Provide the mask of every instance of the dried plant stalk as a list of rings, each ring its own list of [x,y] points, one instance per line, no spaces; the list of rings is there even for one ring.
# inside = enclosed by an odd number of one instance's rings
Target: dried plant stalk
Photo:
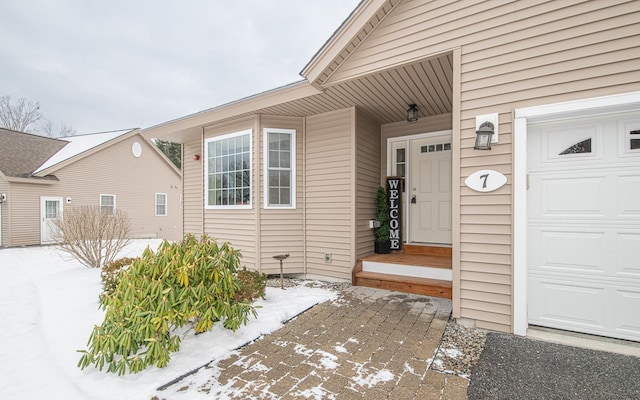
[[[126,245],[130,243],[131,223],[127,213],[121,210],[116,210],[112,213],[101,211],[100,206],[80,206],[66,209],[62,217],[53,221],[57,231],[52,235],[59,249],[70,254],[84,265],[90,267],[99,268],[113,261],[117,255]]]

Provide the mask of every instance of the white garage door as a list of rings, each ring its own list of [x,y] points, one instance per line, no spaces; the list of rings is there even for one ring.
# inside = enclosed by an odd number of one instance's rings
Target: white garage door
[[[530,324],[640,341],[640,112],[597,116],[534,124],[528,126],[528,276],[528,320]]]

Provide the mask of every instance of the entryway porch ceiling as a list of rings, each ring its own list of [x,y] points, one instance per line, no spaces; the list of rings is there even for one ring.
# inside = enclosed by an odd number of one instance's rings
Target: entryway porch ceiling
[[[417,104],[420,118],[436,115],[450,113],[452,109],[453,65],[452,54],[448,53],[439,57],[428,59],[415,63],[379,72],[353,80],[333,85],[325,89],[322,93],[250,112],[230,118],[229,120],[257,114],[295,116],[304,117],[346,108],[356,106],[368,113],[380,123],[384,124],[406,120],[406,111],[409,104]]]
[[[309,95],[297,97],[292,100],[273,103],[262,108],[258,105],[263,99],[286,92],[290,89],[299,90],[302,86],[302,82],[244,99],[143,130],[145,136],[180,142],[186,142],[198,138],[202,131],[202,127],[216,125],[258,114],[304,117],[347,108],[355,106],[367,113],[381,124],[405,121],[408,105],[415,103],[419,111],[419,118],[450,113],[452,109],[453,89],[453,58],[451,52],[442,55],[380,71],[361,77],[324,87],[320,93],[313,94],[315,90],[308,84],[308,89],[304,89]],[[248,112],[241,112],[243,104],[252,103],[247,106]]]
[[[382,124],[406,120],[406,111],[409,104],[416,103],[419,110],[419,118],[449,113],[452,109],[453,63],[451,53],[441,56],[379,72],[353,80],[339,83],[324,89],[323,93],[259,110],[258,113],[281,115],[306,116],[356,106],[365,111]]]

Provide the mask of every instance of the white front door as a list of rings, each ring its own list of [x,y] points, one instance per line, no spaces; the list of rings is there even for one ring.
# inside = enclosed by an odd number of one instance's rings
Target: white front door
[[[451,135],[430,137],[410,140],[411,156],[411,164],[409,186],[406,195],[408,199],[410,242],[441,244],[451,244],[451,220],[452,202],[451,195],[452,173],[452,139]]]
[[[640,180],[640,112],[626,114],[596,116],[528,125],[528,167],[529,171],[527,252],[528,280],[528,323],[537,325],[640,341]]]
[[[62,216],[62,198],[56,197],[41,197],[41,243],[45,244],[54,242],[54,238],[57,232],[57,229],[54,223],[55,219]]]

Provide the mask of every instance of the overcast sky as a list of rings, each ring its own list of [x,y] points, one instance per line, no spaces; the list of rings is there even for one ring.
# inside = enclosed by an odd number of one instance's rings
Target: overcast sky
[[[13,100],[24,97],[40,103],[42,114],[53,122],[55,130],[62,121],[73,127],[78,134],[150,126],[300,80],[299,73],[361,0],[139,0],[0,0],[0,96],[10,95]]]

